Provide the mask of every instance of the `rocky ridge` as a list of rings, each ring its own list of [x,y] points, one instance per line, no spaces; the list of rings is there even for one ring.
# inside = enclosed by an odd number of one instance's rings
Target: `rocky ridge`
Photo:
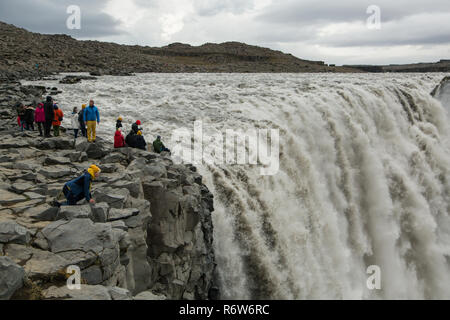
[[[215,262],[211,213],[213,209],[213,197],[193,166],[174,164],[168,155],[128,148],[116,149],[99,138],[97,144],[89,144],[80,137],[76,143],[68,136],[44,139],[30,131],[20,132],[15,121],[16,114],[12,107],[16,101],[32,101],[46,90],[41,87],[22,86],[17,83],[0,84],[0,299],[100,299],[104,300],[155,299],[205,299],[218,297],[218,291],[214,284]],[[97,202],[94,206],[83,201],[76,206],[53,207],[48,204],[61,192],[64,183],[78,176],[94,162],[103,170],[100,178],[92,184],[92,193]],[[70,276],[69,265],[81,269],[82,290],[69,290],[65,283]]]
[[[130,75],[134,73],[159,72],[244,72],[248,73],[259,72],[360,72],[350,68],[330,66],[321,61],[310,61],[297,58],[290,54],[285,54],[281,52],[237,42],[228,42],[220,44],[207,43],[199,47],[176,43],[161,48],[123,45],[96,41],[79,41],[67,35],[45,35],[31,32],[0,21],[0,79],[40,78],[54,73],[67,72],[90,72],[92,76],[111,75]]]

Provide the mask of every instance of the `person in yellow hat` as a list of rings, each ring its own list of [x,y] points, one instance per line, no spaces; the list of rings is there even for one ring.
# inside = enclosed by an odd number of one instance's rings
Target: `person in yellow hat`
[[[146,142],[143,136],[141,131],[138,131],[136,137],[135,143],[136,143],[135,147],[142,150],[146,150],[147,143]]]
[[[85,124],[84,118],[84,114],[87,104],[82,104],[82,108],[78,114],[78,119],[80,126],[81,134],[83,137],[87,137],[86,122]]]
[[[92,181],[98,178],[101,171],[99,167],[95,165],[91,165],[81,176],[77,178],[66,183],[63,188],[62,192],[66,198],[67,201],[64,203],[60,203],[55,199],[51,204],[58,207],[66,205],[75,205],[83,199],[92,204],[95,204],[95,200],[91,197],[91,187]]]
[[[123,119],[124,118],[120,117],[117,119],[116,126],[116,131],[120,128],[124,127],[123,126],[122,123]]]

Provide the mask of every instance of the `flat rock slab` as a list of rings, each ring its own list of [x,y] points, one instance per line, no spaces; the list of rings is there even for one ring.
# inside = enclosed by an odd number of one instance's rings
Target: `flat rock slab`
[[[23,286],[23,279],[25,272],[23,268],[18,265],[13,261],[9,258],[4,256],[0,256],[0,300],[9,300],[15,292]]]
[[[111,225],[113,229],[119,229],[124,231],[128,231],[128,227],[126,226],[125,222],[121,220],[119,220],[111,222]]]
[[[0,193],[0,205],[2,206],[6,206],[15,204],[21,202],[27,201],[27,200],[24,196],[4,190],[3,189]]]
[[[59,211],[59,208],[50,206],[49,204],[42,204],[42,205],[30,208],[31,209],[25,210],[25,211],[23,215],[26,217],[30,218],[37,221],[52,221],[56,220],[57,215]]]
[[[130,217],[138,215],[140,211],[137,209],[132,208],[120,209],[113,208],[109,211],[108,220],[109,221],[115,221],[129,218]]]
[[[65,299],[70,300],[112,300],[109,291],[106,287],[98,285],[81,285],[81,290],[71,290],[66,286],[58,288],[53,286],[43,292],[44,298],[47,299],[54,299],[61,300]]]
[[[44,280],[56,275],[64,273],[64,269],[71,263],[65,259],[51,252],[37,249],[35,248],[22,245],[11,244],[6,247],[5,254],[16,263],[24,266],[24,269],[28,277],[34,280],[39,279]]]
[[[149,291],[145,291],[140,293],[133,298],[135,300],[166,300],[166,297],[162,295],[156,295]]]
[[[97,202],[106,202],[111,208],[122,209],[127,201],[130,194],[129,190],[125,189],[113,189],[108,187],[94,190],[92,194],[94,198]]]
[[[57,179],[68,176],[72,175],[72,170],[69,168],[65,166],[54,166],[52,167],[46,167],[39,170],[39,173],[42,174],[45,178],[50,179]]]
[[[64,206],[61,206],[60,210],[56,217],[57,220],[62,219],[71,220],[79,218],[82,219],[82,218],[86,219],[92,218],[92,213],[91,206],[88,204],[84,205]]]
[[[45,158],[44,163],[46,165],[71,165],[71,159],[70,159],[63,157],[59,157],[49,156]]]
[[[14,204],[15,205],[8,206],[8,208],[12,210],[15,214],[23,213],[23,212],[41,204],[45,202],[45,198],[42,199],[32,200],[31,200]]]
[[[16,193],[22,194],[22,193],[31,189],[34,188],[34,185],[30,183],[22,182],[16,182],[11,185],[11,190]]]
[[[25,140],[21,139],[3,139],[0,143],[0,149],[7,149],[12,148],[16,149],[19,148],[28,147],[29,145]]]
[[[0,242],[3,243],[29,244],[31,240],[31,231],[26,228],[20,225],[13,221],[4,221],[0,223]]]

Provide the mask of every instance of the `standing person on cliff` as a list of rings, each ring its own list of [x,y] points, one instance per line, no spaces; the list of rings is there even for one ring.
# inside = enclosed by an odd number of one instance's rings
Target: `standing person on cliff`
[[[79,126],[81,131],[81,135],[84,137],[87,137],[86,126],[86,124],[84,120],[84,113],[86,108],[86,104],[82,104],[82,108],[79,113],[78,116]]]
[[[24,129],[25,123],[25,106],[21,103],[17,103],[16,108],[18,116],[18,123],[21,131],[25,130]]]
[[[70,114],[71,124],[71,129],[75,130],[74,131],[74,134],[75,140],[77,139],[79,130],[80,128],[80,124],[78,120],[78,108],[76,107],[75,106],[71,115]]]
[[[98,108],[94,105],[94,101],[91,99],[88,107],[85,109],[84,114],[84,118],[83,118],[86,123],[87,127],[87,137],[89,142],[94,142],[95,144],[96,136],[96,125],[100,123],[100,118]]]
[[[45,114],[44,105],[43,103],[39,103],[35,110],[35,121],[37,125],[39,131],[39,135],[42,137],[45,129]]]
[[[30,105],[25,108],[25,114],[26,130],[30,130],[34,131],[34,107]],[[36,105],[35,102],[34,105]]]
[[[56,137],[60,136],[60,128],[63,117],[64,116],[62,111],[55,103],[54,108],[54,118],[53,123],[54,137]]]
[[[50,132],[54,118],[55,115],[54,112],[53,100],[51,96],[47,96],[46,101],[44,104],[45,120],[44,133],[44,137],[49,138],[47,137],[51,137]]]

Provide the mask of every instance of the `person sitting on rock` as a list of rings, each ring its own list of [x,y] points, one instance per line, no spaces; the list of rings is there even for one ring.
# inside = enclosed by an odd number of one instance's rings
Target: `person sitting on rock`
[[[122,124],[123,119],[124,118],[120,117],[117,119],[116,126],[116,130],[121,128],[123,127]]]
[[[114,139],[114,148],[120,148],[125,147],[125,139],[122,133],[120,128],[117,128]]]
[[[91,187],[92,181],[99,177],[101,170],[97,165],[91,165],[81,176],[77,178],[66,183],[63,188],[62,192],[66,198],[67,201],[63,203],[59,203],[56,199],[52,202],[52,205],[58,207],[68,205],[75,205],[83,199],[92,204],[95,204],[95,201],[92,197],[91,192]]]
[[[131,130],[127,136],[126,135],[125,141],[127,146],[132,148],[136,148],[136,140],[137,134],[133,131],[135,130]]]
[[[55,103],[54,108],[54,118],[52,123],[53,125],[54,137],[56,137],[60,136],[60,128],[63,117],[64,116],[62,111]]]
[[[156,153],[160,153],[164,151],[170,152],[170,150],[164,146],[163,142],[161,140],[161,136],[157,136],[157,138],[153,143],[154,150]]]
[[[142,150],[146,150],[146,146],[147,144],[143,136],[141,131],[138,131],[135,139],[136,143],[136,145],[135,147]]]
[[[141,121],[139,120],[137,120],[132,126],[132,132],[133,130],[134,134],[137,134],[139,130],[140,131],[141,131],[142,133],[143,129],[138,127],[141,125]]]

